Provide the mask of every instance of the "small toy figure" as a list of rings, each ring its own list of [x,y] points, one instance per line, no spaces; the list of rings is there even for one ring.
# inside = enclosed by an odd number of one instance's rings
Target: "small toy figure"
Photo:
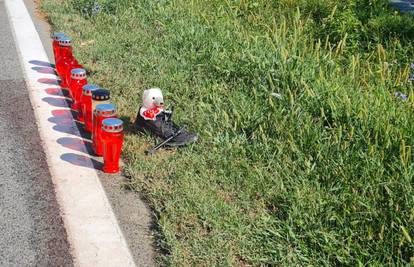
[[[163,110],[164,105],[163,96],[161,90],[158,88],[150,88],[152,89],[145,90],[143,94],[143,106],[141,107],[139,112],[142,117],[147,120],[151,120],[155,121],[156,120],[156,116],[162,112]]]
[[[153,88],[144,91],[142,100],[143,104],[139,109],[135,123],[135,126],[138,131],[151,134],[162,139],[162,143],[154,147],[151,151],[152,154],[159,148],[163,146],[183,146],[195,142],[198,138],[197,134],[185,132],[184,127],[178,127],[172,120],[173,111],[168,110],[164,110],[164,102],[162,93],[159,88]]]

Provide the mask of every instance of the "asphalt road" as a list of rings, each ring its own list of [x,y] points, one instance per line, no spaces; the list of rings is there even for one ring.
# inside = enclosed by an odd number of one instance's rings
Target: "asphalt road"
[[[390,5],[395,8],[399,9],[400,11],[414,14],[414,0],[390,0]]]
[[[30,101],[23,77],[6,12],[4,2],[0,0],[0,137],[0,266],[73,266],[65,231],[54,194],[53,185],[41,144]]]

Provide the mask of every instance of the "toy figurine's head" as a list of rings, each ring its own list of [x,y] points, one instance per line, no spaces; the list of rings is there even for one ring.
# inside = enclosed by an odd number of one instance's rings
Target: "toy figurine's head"
[[[158,88],[153,88],[145,90],[144,89],[143,96],[143,107],[149,109],[157,107],[161,107],[161,109],[164,105],[163,96],[161,90]]]

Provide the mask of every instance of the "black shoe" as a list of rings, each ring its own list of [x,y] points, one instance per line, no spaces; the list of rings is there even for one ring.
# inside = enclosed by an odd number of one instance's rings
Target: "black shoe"
[[[173,135],[178,132],[180,128],[176,124],[171,121],[171,112],[162,112],[156,116],[156,120],[145,120],[138,111],[137,117],[135,123],[135,127],[138,131],[151,134],[165,140]],[[195,142],[198,138],[197,134],[191,133],[186,132],[185,130],[181,130],[179,134],[167,143],[164,145],[169,146],[181,146],[189,144]]]

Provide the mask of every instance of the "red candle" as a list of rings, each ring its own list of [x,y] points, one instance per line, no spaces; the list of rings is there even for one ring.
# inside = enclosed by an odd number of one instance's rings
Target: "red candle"
[[[123,121],[119,119],[115,118],[111,118],[102,120],[102,133],[103,155],[104,162],[103,171],[106,173],[115,173],[119,172],[119,162],[122,149],[123,141]]]
[[[73,54],[72,56],[71,40],[69,37],[65,36],[60,39],[59,42],[60,57],[59,57],[57,62],[56,63],[56,68],[57,72],[61,79],[61,86],[65,88],[68,88],[67,77],[67,70],[69,66],[73,65],[74,61]]]
[[[98,104],[109,104],[110,98],[110,91],[106,89],[99,89],[92,92],[92,111],[93,113],[95,109]]]
[[[92,105],[91,109],[92,113],[92,128],[94,128],[93,120],[94,116],[95,115],[93,115],[97,105],[102,104],[110,104],[110,91],[106,89],[97,89],[99,90],[94,90],[92,93]],[[93,134],[93,129],[92,132]]]
[[[89,84],[87,84],[82,87],[81,106],[81,112],[83,116],[85,129],[88,132],[92,132],[92,92],[93,92],[99,89],[99,87],[95,85]]]
[[[78,68],[83,69],[83,66],[79,64],[78,63],[76,59],[75,59],[72,54],[72,59],[67,67],[65,71],[66,71],[65,76],[64,74],[66,81],[67,86],[68,84],[68,88],[70,88],[70,85],[72,81],[72,73],[71,73],[73,69],[77,69]],[[72,94],[71,97],[73,98]]]
[[[93,112],[93,121],[92,142],[92,146],[94,151],[97,156],[102,156],[103,154],[102,139],[102,121],[105,119],[112,118],[116,118],[116,109],[115,105],[111,104],[99,104]]]
[[[53,43],[52,43],[54,55],[55,63],[57,62],[57,61],[60,56],[60,52],[59,41],[61,38],[65,37],[65,34],[60,32],[59,32],[52,34]]]
[[[80,68],[76,68],[71,70],[71,72],[70,93],[73,101],[71,106],[74,110],[78,111],[78,119],[79,121],[83,121],[83,115],[80,108],[81,108],[82,87],[87,84],[86,73],[85,69]]]

